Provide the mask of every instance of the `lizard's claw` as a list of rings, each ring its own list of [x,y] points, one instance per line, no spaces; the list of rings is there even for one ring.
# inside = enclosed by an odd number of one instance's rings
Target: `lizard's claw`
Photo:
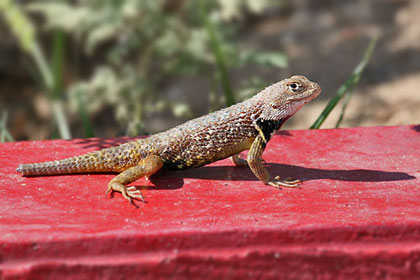
[[[270,180],[267,184],[269,185],[280,189],[282,187],[280,186],[291,188],[300,188],[301,180],[292,180],[292,181],[287,179],[285,180],[280,180],[280,178],[281,177],[277,176],[275,178]]]
[[[144,198],[140,190],[133,186],[129,186],[131,187],[126,187],[126,193],[128,197],[135,199],[142,200],[144,202],[145,202]],[[130,201],[131,203],[131,200]]]
[[[133,186],[131,186],[127,187],[119,183],[115,182],[108,184],[108,188],[106,192],[107,194],[110,193],[115,192],[113,191],[121,192],[122,196],[128,200],[133,205],[138,208],[138,207],[134,202],[133,200],[140,200],[144,202],[145,202],[144,198],[140,190],[137,190],[137,188]]]

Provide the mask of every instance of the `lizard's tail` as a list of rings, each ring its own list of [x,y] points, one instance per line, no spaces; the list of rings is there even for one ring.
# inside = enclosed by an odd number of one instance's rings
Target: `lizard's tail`
[[[61,161],[49,161],[51,162],[47,162],[28,164],[20,164],[16,170],[18,172],[22,174],[20,175],[26,176],[49,175],[69,173],[75,173],[77,172],[72,172],[72,169],[78,170],[76,169],[78,168],[69,168],[69,166],[65,166]]]
[[[116,164],[115,160],[110,153],[106,153],[106,149],[101,151],[93,152],[87,154],[60,160],[29,164],[21,164],[16,170],[24,176],[53,175],[60,174],[82,173],[105,172],[120,172],[122,167],[123,169],[125,164]]]

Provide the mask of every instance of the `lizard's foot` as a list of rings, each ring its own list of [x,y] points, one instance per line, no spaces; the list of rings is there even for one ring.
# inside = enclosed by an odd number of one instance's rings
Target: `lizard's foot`
[[[301,180],[287,180],[289,179],[284,180],[280,180],[280,178],[281,177],[277,176],[275,178],[270,180],[267,184],[269,185],[280,189],[281,186],[291,188],[300,188]]]
[[[123,184],[115,182],[110,182],[108,186],[107,193],[106,191],[107,194],[115,191],[120,192],[123,196],[125,198],[132,204],[136,207],[138,208],[138,207],[134,202],[133,200],[140,200],[144,202],[145,202],[144,198],[140,190],[133,186],[124,186]]]

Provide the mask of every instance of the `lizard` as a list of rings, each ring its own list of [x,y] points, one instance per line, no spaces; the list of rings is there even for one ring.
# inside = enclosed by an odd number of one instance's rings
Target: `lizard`
[[[265,184],[278,188],[285,187],[296,188],[301,184],[301,180],[280,180],[279,176],[271,177],[264,165],[262,155],[270,138],[278,131],[285,121],[295,114],[301,107],[319,95],[321,91],[320,86],[303,76],[295,75],[267,87],[249,99],[231,106],[191,120],[166,131],[152,135],[147,138],[140,139],[112,147],[61,160],[19,165],[17,172],[24,176],[39,176],[63,174],[106,172],[120,173],[109,182],[106,193],[120,192],[124,198],[137,207],[133,200],[145,201],[142,192],[135,187],[128,185],[142,177],[147,179],[161,169],[168,170],[179,170],[198,167],[223,159],[231,157],[235,165],[240,166],[248,165],[251,170],[259,180]],[[240,152],[248,150],[246,159],[240,157]]]

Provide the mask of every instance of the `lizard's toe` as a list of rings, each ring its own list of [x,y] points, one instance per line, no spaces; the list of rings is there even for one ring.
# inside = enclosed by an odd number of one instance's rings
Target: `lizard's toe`
[[[145,203],[144,198],[140,190],[133,186],[131,186],[126,188],[126,192],[128,196],[134,199],[142,200]]]
[[[281,177],[277,176],[276,177],[268,182],[268,185],[275,187],[280,189],[281,186],[291,188],[300,188],[301,180],[292,180],[294,181],[288,180],[280,180],[280,178]]]
[[[123,197],[136,207],[138,208],[138,206],[132,201],[135,200],[140,200],[144,202],[145,202],[144,197],[143,197],[141,192],[136,187],[132,186],[127,187],[117,182],[113,182],[109,183],[108,188],[106,192],[108,194],[113,192],[116,191],[121,193]]]

